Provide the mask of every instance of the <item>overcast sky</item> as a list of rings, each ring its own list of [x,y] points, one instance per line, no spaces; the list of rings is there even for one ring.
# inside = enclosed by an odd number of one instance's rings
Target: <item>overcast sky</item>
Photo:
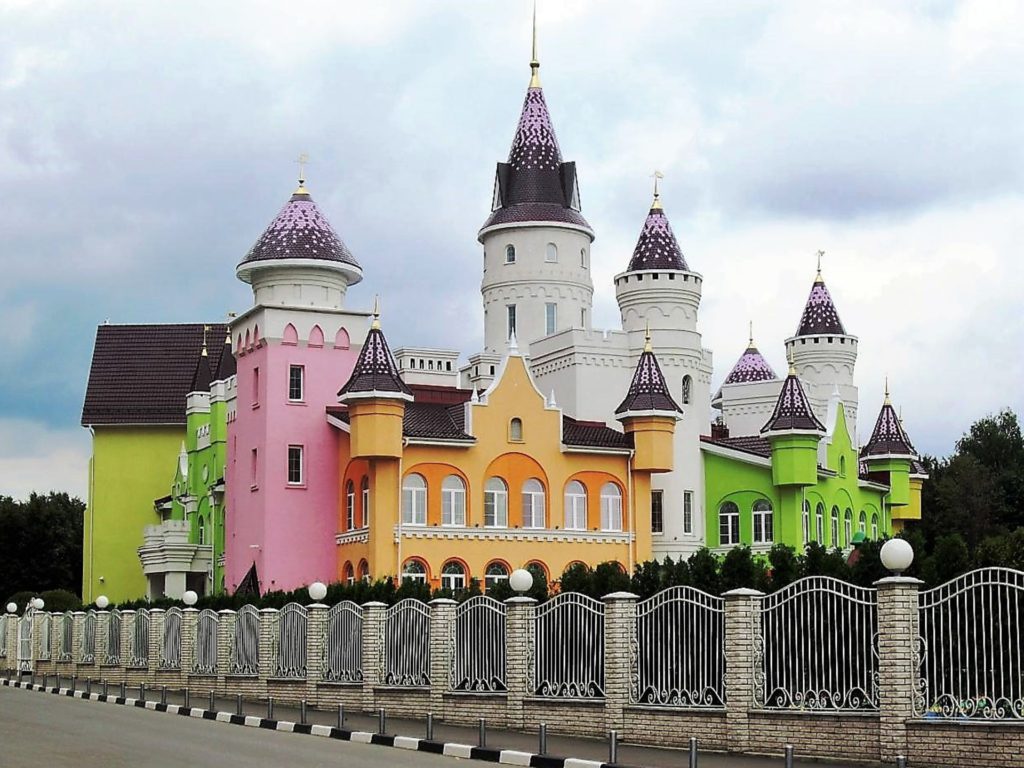
[[[435,345],[475,352],[482,342],[478,230],[489,210],[495,162],[506,157],[529,77],[530,7],[528,0],[155,3],[7,0],[0,2],[0,419],[0,492],[19,496],[53,487],[85,495],[89,437],[78,425],[95,330],[98,323],[216,321],[249,305],[251,292],[234,278],[235,266],[294,189],[298,153],[312,156],[307,176],[314,198],[365,269],[365,281],[348,293],[350,306],[367,309],[379,291],[391,344]],[[782,340],[793,333],[814,277],[815,251],[825,249],[824,275],[846,329],[861,338],[857,368],[864,440],[880,404],[885,374],[912,438],[921,451],[944,455],[973,420],[1007,406],[1024,412],[1024,314],[1021,309],[1024,219],[1024,4],[1017,2],[727,2],[539,0],[542,81],[564,157],[577,162],[585,216],[594,228],[595,327],[619,324],[610,277],[625,267],[650,202],[651,171],[664,171],[663,201],[690,267],[705,276],[700,324],[720,382],[746,344],[748,320],[754,319],[756,342],[778,372],[786,368]]]

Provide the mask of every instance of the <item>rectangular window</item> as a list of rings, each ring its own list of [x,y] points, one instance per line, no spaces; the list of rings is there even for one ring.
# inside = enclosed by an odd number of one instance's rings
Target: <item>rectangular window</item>
[[[252,403],[253,407],[259,406],[260,375],[259,367],[255,367],[253,370]]]
[[[304,367],[300,365],[291,365],[289,369],[288,397],[289,401],[296,402],[304,401]]]
[[[447,526],[465,526],[465,491],[460,488],[442,488],[442,525]]]
[[[732,512],[720,512],[720,546],[726,546],[739,544],[740,540],[739,521],[739,510]]]
[[[493,490],[489,489],[485,491],[484,503],[485,527],[507,527],[507,509],[508,495],[506,491],[502,490]]]
[[[292,445],[288,447],[288,463],[287,470],[288,484],[295,485],[303,483],[303,447]]]
[[[364,482],[361,493],[362,497],[362,528],[369,528],[370,512],[370,492],[368,483],[364,478]]]
[[[251,480],[251,485],[254,489],[257,485],[258,477],[258,449],[254,448],[251,451],[251,464],[250,468]]]
[[[586,309],[580,309],[580,320],[581,328],[586,328]]]
[[[773,520],[771,507],[766,504],[762,505],[758,503],[755,506],[753,512],[753,540],[755,544],[764,544],[773,542]]]
[[[683,493],[683,534],[693,534],[693,498],[694,494],[692,490],[685,490]]]
[[[663,490],[651,490],[651,527],[652,533],[663,533],[664,529]]]
[[[557,303],[545,303],[545,335],[550,335],[556,332],[557,321]]]
[[[507,327],[506,338],[510,338],[516,331],[516,305],[507,305]]]

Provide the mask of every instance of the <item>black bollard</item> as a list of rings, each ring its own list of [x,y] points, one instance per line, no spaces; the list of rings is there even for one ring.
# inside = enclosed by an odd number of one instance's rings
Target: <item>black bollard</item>
[[[486,747],[486,721],[484,718],[480,718],[478,724],[478,747]]]
[[[387,717],[385,708],[380,708],[378,714],[378,733],[383,735],[386,731]]]
[[[785,745],[785,768],[794,768],[794,747],[791,745]]]
[[[547,728],[546,723],[541,722],[539,725],[538,739],[539,737],[538,752],[541,756],[547,754]]]
[[[608,750],[609,758],[608,762],[613,764],[618,762],[618,734],[616,730],[613,729],[609,731],[608,738]]]
[[[689,741],[689,768],[697,768],[698,764],[698,743],[696,737],[691,737]]]

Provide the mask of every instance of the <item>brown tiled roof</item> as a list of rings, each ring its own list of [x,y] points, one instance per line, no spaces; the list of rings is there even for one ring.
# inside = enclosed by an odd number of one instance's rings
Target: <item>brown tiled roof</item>
[[[769,440],[760,436],[715,437],[703,435],[699,439],[705,443],[713,444],[770,459],[771,453]]]
[[[193,380],[202,348],[204,323],[195,324],[103,325],[98,327],[81,420],[82,425],[185,424],[185,401]],[[210,324],[209,338],[219,339],[227,335],[224,324]],[[209,352],[211,366],[219,364],[223,344],[214,344]]]
[[[472,442],[475,438],[465,433],[464,406],[460,404],[450,405],[414,401],[406,403],[403,420],[403,436],[413,438],[460,441]],[[329,415],[347,424],[351,422],[347,407],[342,405],[329,405],[326,410]]]
[[[795,373],[791,372],[784,381],[773,414],[766,424],[761,428],[761,433],[784,431],[814,431],[825,432],[825,427],[814,414],[798,377]]]
[[[612,428],[601,422],[577,420],[563,414],[562,442],[567,445],[578,447],[610,448],[617,449],[628,449],[633,447],[632,437]]]
[[[626,396],[614,413],[620,415],[629,412],[661,411],[668,412],[682,412],[670,394],[662,372],[654,353],[647,348],[641,355],[630,386]]]

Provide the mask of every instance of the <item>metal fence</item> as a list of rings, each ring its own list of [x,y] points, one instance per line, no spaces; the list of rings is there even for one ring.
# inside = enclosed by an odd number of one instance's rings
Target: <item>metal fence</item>
[[[533,688],[536,695],[550,697],[583,698],[599,698],[604,696],[604,603],[582,594],[569,592],[558,595],[536,609],[534,625],[535,651]]]
[[[52,616],[48,613],[38,612],[35,617],[35,622],[39,629],[39,660],[50,660],[52,651],[51,638]]]
[[[95,653],[97,626],[97,616],[95,610],[91,610],[86,613],[83,623],[83,630],[80,648],[80,663],[87,664],[94,664],[96,660]]]
[[[0,614],[0,658],[7,658],[8,628],[8,623],[9,619],[7,614]]]
[[[18,623],[18,636],[17,659],[19,671],[30,671],[32,667],[32,647],[34,614],[33,610],[27,609],[21,618]]]
[[[233,641],[231,664],[231,674],[240,675],[259,675],[259,611],[251,605],[245,605],[237,612]]]
[[[769,709],[798,709],[845,711],[878,709],[877,590],[856,586],[830,577],[816,576],[801,579],[761,599],[760,631],[755,637],[754,696],[756,705]]]
[[[725,702],[724,674],[725,664],[724,637],[725,632],[724,601],[701,590],[686,586],[677,586],[662,591],[636,605],[636,624],[634,644],[631,650],[631,698],[634,703],[670,706],[701,707],[722,707]]]
[[[197,618],[193,666],[194,674],[209,675],[218,674],[218,653],[219,615],[211,609],[203,609]]]
[[[456,607],[451,629],[451,667],[450,682],[452,690],[465,691],[506,691],[506,607],[502,602],[480,594],[465,601]]]
[[[165,612],[163,620],[163,627],[160,650],[159,668],[163,670],[176,670],[181,668],[181,644],[182,612],[178,607],[172,607]]]
[[[307,674],[307,640],[308,610],[301,605],[293,602],[286,605],[276,614],[277,631],[276,636],[277,651],[276,655],[275,676],[281,678],[305,678]]]
[[[430,686],[429,664],[430,656],[430,607],[415,599],[405,599],[385,610],[381,641],[383,646],[381,678],[384,685],[409,686]]]
[[[1024,572],[1003,568],[986,568],[973,571],[919,595],[920,673],[915,709],[919,715],[992,720],[1024,720],[1024,638],[1021,631],[1021,616],[1024,611]]]
[[[60,616],[60,625],[58,643],[58,662],[68,662],[72,661],[73,640],[74,632],[74,616],[72,612],[68,611]]]
[[[149,646],[151,618],[149,609],[140,609],[135,612],[132,627],[132,639],[128,666],[135,667],[147,667],[149,660]]]
[[[363,609],[352,601],[342,601],[331,608],[327,614],[326,642],[324,648],[324,679],[333,682],[363,682],[362,663],[362,641]]]
[[[119,610],[115,609],[110,612],[109,617],[107,631],[107,650],[104,663],[108,665],[120,665],[121,651],[121,632],[122,616]]]

